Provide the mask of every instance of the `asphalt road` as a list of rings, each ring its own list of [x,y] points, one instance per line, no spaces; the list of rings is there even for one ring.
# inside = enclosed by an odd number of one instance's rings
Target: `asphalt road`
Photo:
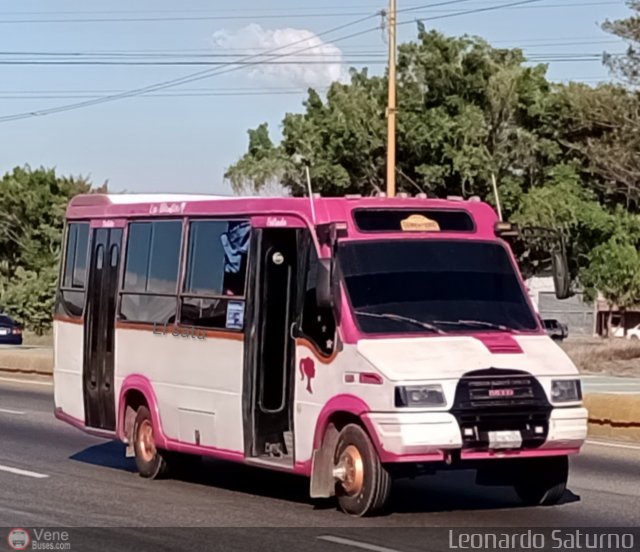
[[[431,535],[428,548],[424,545],[428,527],[601,527],[640,526],[640,445],[587,444],[580,456],[572,459],[569,490],[560,506],[531,508],[521,507],[511,489],[474,486],[471,472],[455,472],[395,483],[390,514],[372,519],[355,519],[338,512],[331,501],[313,501],[308,498],[308,482],[302,478],[216,461],[206,461],[200,470],[181,480],[148,481],[137,476],[132,460],[124,458],[123,445],[89,436],[54,419],[51,385],[18,383],[0,379],[0,527],[117,527],[121,528],[95,530],[85,538],[94,539],[91,550],[179,550],[207,544],[206,549],[243,550],[371,550],[378,552],[449,549],[442,534]],[[160,529],[182,527],[226,527],[235,529],[203,530]],[[4,535],[0,534],[0,551],[4,543]]]

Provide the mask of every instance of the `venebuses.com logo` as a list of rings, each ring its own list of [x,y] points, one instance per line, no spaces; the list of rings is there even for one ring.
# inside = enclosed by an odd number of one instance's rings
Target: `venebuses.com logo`
[[[9,533],[7,537],[7,542],[10,548],[14,550],[21,551],[26,550],[31,542],[31,538],[29,533],[26,529],[20,528],[13,528]]]
[[[71,550],[70,533],[65,530],[51,530],[43,528],[33,528],[30,530],[23,528],[14,528],[9,531],[6,539],[10,550],[22,551],[27,550]]]

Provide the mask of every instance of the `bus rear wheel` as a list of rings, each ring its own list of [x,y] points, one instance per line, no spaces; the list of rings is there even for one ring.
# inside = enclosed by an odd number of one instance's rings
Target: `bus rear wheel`
[[[514,487],[517,494],[523,503],[530,506],[541,505],[555,505],[560,501],[565,492],[568,478],[568,456],[563,456],[532,459],[523,462],[518,472]]]
[[[140,406],[137,411],[133,433],[135,459],[139,474],[143,477],[153,479],[160,478],[167,474],[168,469],[168,465],[163,452],[156,447],[155,442],[153,424],[150,412],[146,406]]]
[[[366,432],[359,425],[349,424],[339,434],[334,457],[334,474],[338,480],[336,484],[336,494],[340,508],[346,513],[359,517],[374,515],[381,512],[386,504],[390,495],[391,483],[390,475],[381,463],[370,439]]]

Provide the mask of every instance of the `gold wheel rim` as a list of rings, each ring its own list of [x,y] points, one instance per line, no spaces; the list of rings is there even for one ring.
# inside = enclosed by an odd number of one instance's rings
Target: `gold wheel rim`
[[[146,462],[150,462],[156,457],[156,450],[153,432],[153,427],[150,420],[143,420],[139,425],[137,437],[138,445],[138,449],[142,458]]]
[[[344,490],[350,497],[360,493],[364,484],[364,465],[362,456],[357,447],[349,444],[342,454],[338,465],[344,470],[344,478],[341,483]]]

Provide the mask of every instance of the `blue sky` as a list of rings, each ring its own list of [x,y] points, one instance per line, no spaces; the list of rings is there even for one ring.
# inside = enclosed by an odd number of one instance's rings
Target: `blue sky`
[[[387,0],[269,0],[237,0],[233,3],[208,0],[113,0],[107,3],[83,0],[24,0],[18,2],[0,1],[0,63],[0,117],[55,107],[145,86],[202,71],[207,66],[133,65],[42,65],[54,61],[196,61],[214,53],[223,61],[309,38],[316,40],[302,61],[321,60],[331,63],[272,65],[266,68],[250,67],[157,93],[45,116],[0,123],[0,171],[4,173],[17,165],[56,167],[59,173],[89,176],[96,185],[108,180],[112,191],[146,192],[159,191],[230,193],[223,179],[224,170],[246,150],[247,129],[268,121],[275,137],[284,112],[300,111],[306,85],[324,86],[350,65],[369,64],[373,72],[382,72],[386,46],[380,29],[349,40],[337,40],[349,34],[373,28],[380,22],[376,18],[317,39],[313,35],[383,9]],[[557,59],[568,53],[583,55],[623,51],[625,45],[600,30],[599,25],[604,19],[626,17],[629,13],[623,0],[542,0],[535,4],[429,21],[425,24],[452,35],[467,34],[480,35],[499,47],[520,47],[537,59]],[[599,60],[550,62],[549,77],[555,80],[578,80],[593,83],[610,78]],[[400,21],[421,17],[437,17],[471,9],[508,4],[515,0],[467,0],[456,5],[425,8],[399,16]],[[438,2],[438,0],[398,0],[399,10]],[[399,28],[400,42],[415,37],[415,26],[411,24]]]

